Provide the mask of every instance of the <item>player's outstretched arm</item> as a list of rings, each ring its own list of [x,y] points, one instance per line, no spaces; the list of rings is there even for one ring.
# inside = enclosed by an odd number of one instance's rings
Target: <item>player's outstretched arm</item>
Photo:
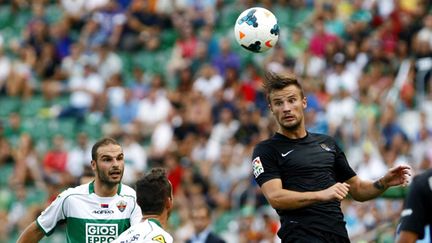
[[[318,191],[304,192],[300,192],[284,189],[282,187],[282,183],[280,179],[273,179],[264,183],[261,187],[264,195],[269,202],[272,207],[276,209],[280,209],[289,210],[296,209],[308,206],[314,203],[324,201],[339,200],[343,200],[347,196],[349,189],[349,185],[346,183],[337,183],[330,187],[324,190]]]
[[[17,243],[28,243],[39,242],[44,236],[44,232],[40,229],[36,223],[36,221],[33,221],[22,233],[17,241]]]
[[[358,176],[355,176],[350,179],[346,181],[351,186],[350,193],[353,198],[358,201],[366,201],[375,198],[380,195],[391,186],[400,186],[398,185],[406,186],[409,181],[409,177],[411,176],[410,167],[406,165],[401,165],[390,169],[383,177],[376,181],[369,181],[360,179]]]

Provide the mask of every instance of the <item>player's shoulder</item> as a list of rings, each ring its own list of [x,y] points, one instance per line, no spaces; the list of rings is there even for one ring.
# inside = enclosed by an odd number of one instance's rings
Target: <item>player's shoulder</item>
[[[422,173],[417,175],[413,178],[413,183],[416,184],[420,185],[421,184],[425,184],[430,188],[428,189],[432,190],[432,169],[428,169]]]
[[[136,191],[131,187],[125,184],[121,183],[121,189],[119,194],[122,196],[131,196],[135,198],[136,198]]]
[[[60,194],[61,197],[64,197],[76,194],[81,194],[79,195],[86,194],[90,194],[90,189],[89,191],[90,185],[90,183],[85,183],[87,184],[82,184],[75,187],[72,187],[68,188],[62,192]]]
[[[160,242],[161,243],[173,243],[173,237],[167,232],[157,224],[148,220],[143,221],[131,227],[120,235],[113,243],[135,242],[156,243]]]
[[[332,140],[333,142],[334,138],[329,135],[325,134],[319,133],[308,132],[308,136],[310,139],[319,140]]]

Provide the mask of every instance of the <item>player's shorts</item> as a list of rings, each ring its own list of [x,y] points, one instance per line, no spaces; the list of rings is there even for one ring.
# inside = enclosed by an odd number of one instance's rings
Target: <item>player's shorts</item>
[[[349,238],[345,237],[329,232],[321,231],[319,232],[315,231],[311,231],[301,227],[294,227],[289,230],[282,238],[282,243],[350,243]]]

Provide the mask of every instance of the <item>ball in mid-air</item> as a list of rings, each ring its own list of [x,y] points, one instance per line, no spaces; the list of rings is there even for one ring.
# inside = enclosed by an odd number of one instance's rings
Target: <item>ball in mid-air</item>
[[[260,7],[254,7],[246,10],[241,13],[237,19],[234,27],[235,37],[238,43],[244,48],[250,51],[258,53],[259,52],[264,52],[270,49],[277,43],[279,35],[279,27],[276,16],[270,11],[264,8]]]

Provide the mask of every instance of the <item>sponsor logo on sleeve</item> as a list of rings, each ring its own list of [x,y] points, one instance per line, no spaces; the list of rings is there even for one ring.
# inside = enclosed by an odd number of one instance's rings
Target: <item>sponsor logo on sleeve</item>
[[[86,243],[107,243],[112,241],[117,238],[118,234],[118,225],[116,224],[102,224],[90,223],[86,223]]]
[[[163,235],[158,235],[154,237],[153,236],[152,240],[155,241],[162,243],[166,243],[165,238],[164,239]]]
[[[256,179],[262,172],[263,174],[264,170],[264,169],[260,160],[260,157],[259,156],[254,159],[253,160],[252,164],[253,168],[253,173]]]

